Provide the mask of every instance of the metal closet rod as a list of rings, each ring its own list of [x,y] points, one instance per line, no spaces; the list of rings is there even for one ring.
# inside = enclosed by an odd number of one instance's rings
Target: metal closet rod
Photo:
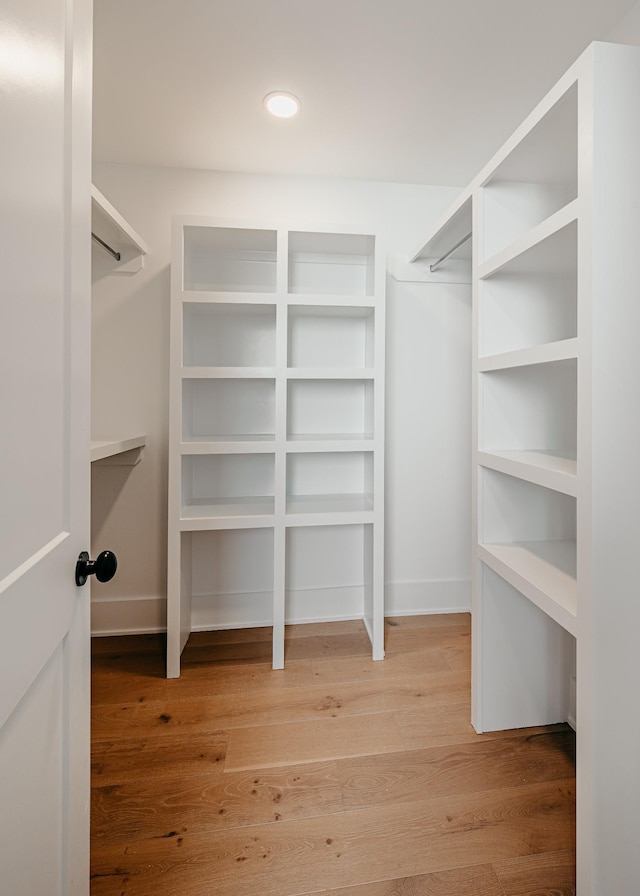
[[[465,244],[471,240],[472,236],[472,231],[465,236],[454,246],[446,253],[434,263],[430,265],[430,272],[434,272],[452,255]]]
[[[105,250],[116,260],[119,261],[121,260],[121,253],[115,250],[94,233],[92,231],[91,236],[92,240],[102,247]]]

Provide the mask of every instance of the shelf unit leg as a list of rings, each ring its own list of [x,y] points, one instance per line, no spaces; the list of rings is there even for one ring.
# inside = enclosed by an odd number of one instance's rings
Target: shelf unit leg
[[[167,615],[167,678],[178,678],[180,674],[180,658],[191,631],[192,553],[192,533],[176,533],[176,537],[180,542],[170,554],[168,566]]]
[[[384,649],[384,588],[383,553],[382,546],[375,542],[383,540],[379,527],[374,524],[364,526],[364,621],[372,646],[372,657],[374,661],[382,660],[385,654]]]
[[[285,578],[286,562],[285,558],[286,542],[286,529],[282,524],[274,528],[274,575],[272,653],[272,669],[284,669],[285,614]]]

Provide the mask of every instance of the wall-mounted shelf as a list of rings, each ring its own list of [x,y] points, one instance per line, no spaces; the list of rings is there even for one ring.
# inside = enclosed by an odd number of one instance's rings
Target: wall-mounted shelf
[[[96,255],[95,258],[104,257],[114,271],[122,273],[133,273],[143,268],[143,259],[148,251],[145,243],[117,210],[93,184],[91,189],[92,207],[91,225]]]
[[[114,440],[91,440],[91,463],[103,465],[135,465],[141,460],[142,452],[147,439],[143,434],[132,437]]]
[[[472,191],[469,189],[462,193],[454,204],[429,232],[427,236],[411,253],[408,260],[392,259],[390,266],[390,271],[395,280],[422,282],[452,282],[471,283],[472,233]]]

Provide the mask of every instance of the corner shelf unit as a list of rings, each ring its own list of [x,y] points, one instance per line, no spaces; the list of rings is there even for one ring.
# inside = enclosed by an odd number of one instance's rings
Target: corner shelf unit
[[[285,621],[362,617],[371,640],[373,660],[383,659],[385,269],[383,255],[376,235],[229,224],[208,218],[176,217],[173,238],[171,342],[167,676],[179,676],[181,653],[194,625],[194,601],[206,601],[219,628],[269,624],[273,629],[273,668],[283,668]],[[359,571],[344,570],[346,557]]]
[[[635,693],[640,670],[636,643],[640,622],[640,603],[637,599],[640,416],[638,410],[640,307],[637,294],[637,249],[640,238],[640,131],[637,112],[640,102],[640,49],[598,42],[591,45],[465,191],[451,210],[412,254],[412,261],[436,256],[460,229],[460,219],[473,230],[473,251],[468,261],[473,283],[473,475],[472,720],[477,732],[571,721],[577,731],[577,821],[578,893],[587,896],[638,889],[636,847],[618,832],[633,828],[639,783],[636,751],[640,733]]]

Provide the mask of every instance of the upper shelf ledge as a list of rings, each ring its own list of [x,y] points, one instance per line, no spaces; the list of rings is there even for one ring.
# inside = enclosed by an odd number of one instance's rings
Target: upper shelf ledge
[[[425,282],[471,283],[471,242],[472,220],[472,194],[468,189],[460,195],[454,204],[434,226],[425,240],[411,252],[407,261],[392,258],[388,268],[395,280]]]
[[[143,268],[143,258],[148,252],[146,244],[116,209],[93,184],[91,188],[92,210],[91,221],[92,237],[96,237],[104,245],[99,245],[96,240],[96,249],[108,260],[111,255],[111,262],[115,271],[126,273],[134,272]]]
[[[91,463],[101,463],[101,465],[128,465],[132,466],[138,463],[141,458],[142,450],[146,443],[146,438],[143,434],[116,439],[96,439],[91,441],[90,452]]]
[[[446,213],[435,225],[425,241],[411,253],[409,261],[429,260],[430,263],[435,263],[468,235],[472,229],[472,196],[468,189],[460,195],[454,205],[449,208]],[[464,257],[471,259],[470,247],[468,242],[455,257],[459,258]]]

